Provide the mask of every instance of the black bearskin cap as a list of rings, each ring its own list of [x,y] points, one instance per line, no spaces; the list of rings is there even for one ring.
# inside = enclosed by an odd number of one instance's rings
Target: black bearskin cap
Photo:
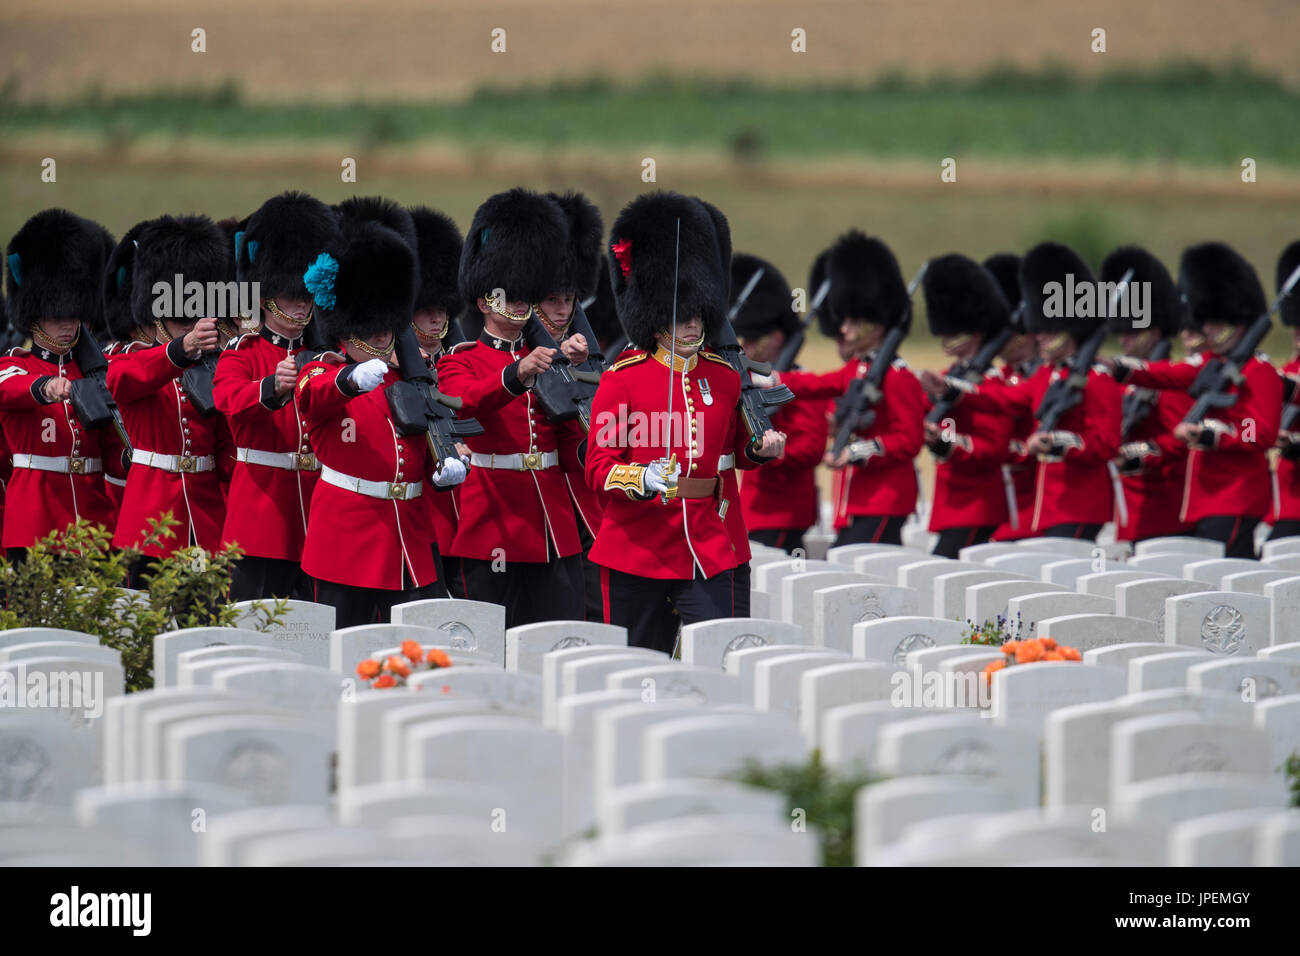
[[[162,216],[145,224],[137,236],[130,292],[132,319],[137,326],[151,326],[155,320],[155,283],[166,283],[169,298],[179,273],[182,287],[190,283],[229,283],[226,238],[221,229],[206,215]],[[171,315],[173,321],[197,322],[198,316]]]
[[[847,232],[830,248],[827,263],[827,274],[832,282],[827,302],[831,313],[839,322],[848,319],[875,322],[888,328],[898,325],[910,316],[910,304],[906,284],[895,256],[884,242],[855,229]]]
[[[411,321],[419,277],[416,255],[404,237],[373,219],[345,217],[338,234],[328,250],[305,271],[304,282],[320,312],[321,330],[330,344],[352,337],[364,339],[390,329],[395,333]]]
[[[548,197],[561,208],[567,223],[568,235],[561,267],[555,287],[550,291],[573,294],[580,300],[590,297],[597,287],[601,263],[604,228],[603,220],[597,207],[581,193],[570,191],[563,194],[547,193]]]
[[[1075,302],[1067,298],[1067,276],[1072,276],[1072,287],[1078,290],[1084,283],[1095,284],[1094,275],[1084,260],[1073,250],[1063,244],[1044,242],[1030,249],[1022,259],[1019,271],[1019,283],[1025,304],[1024,320],[1026,331],[1032,333],[1069,332],[1078,342],[1089,338],[1101,322],[1099,314],[1105,303],[1095,307],[1091,316],[1075,316]],[[1044,308],[1050,306],[1057,315],[1045,315]]]
[[[1129,269],[1133,270],[1129,290],[1135,289],[1138,283],[1149,283],[1149,297],[1145,303],[1150,328],[1155,329],[1162,338],[1176,335],[1182,324],[1182,314],[1185,307],[1175,283],[1165,267],[1154,255],[1137,246],[1125,246],[1113,250],[1102,263],[1101,272],[1101,283],[1118,283]],[[1130,307],[1130,317],[1110,316],[1107,321],[1109,331],[1116,334],[1140,330],[1134,327],[1135,318]],[[1109,296],[1108,289],[1101,294]],[[1128,299],[1132,303],[1132,291]]]
[[[42,318],[77,318],[92,331],[102,326],[102,275],[107,254],[104,230],[98,224],[62,209],[51,208],[32,216],[11,239],[7,250],[5,273],[9,318],[14,328],[25,335],[30,335],[34,324]]]
[[[409,208],[417,237],[419,264],[419,285],[413,311],[444,309],[449,319],[454,318],[462,303],[458,285],[458,271],[463,245],[463,239],[455,223],[445,214],[423,206]]]
[[[111,339],[117,341],[129,340],[136,323],[132,310],[132,295],[136,242],[140,234],[153,220],[144,220],[134,225],[125,233],[108,258],[103,276],[103,289],[106,327]]]
[[[930,260],[922,282],[928,326],[932,334],[939,337],[963,334],[992,335],[1007,325],[1010,315],[1010,308],[999,284],[993,274],[976,262],[962,255],[953,253]]]
[[[1248,325],[1264,313],[1267,307],[1263,288],[1253,267],[1233,249],[1221,242],[1208,242],[1188,247],[1183,253],[1180,266],[1179,285],[1196,328],[1208,322],[1222,322],[1234,325]]]
[[[307,300],[311,298],[302,281],[304,272],[329,245],[338,232],[338,213],[328,205],[304,193],[289,191],[268,200],[248,218],[246,228],[235,236],[237,274],[240,282],[260,282],[260,298],[292,297]]]
[[[733,258],[731,266],[731,307],[757,271],[763,270],[756,286],[732,321],[737,337],[758,337],[778,329],[790,337],[799,329],[801,321],[792,308],[792,295],[789,285],[778,269],[768,261],[750,254],[740,253]]]
[[[477,209],[466,236],[459,267],[458,285],[462,298],[472,301],[489,296],[495,289],[503,289],[506,302],[539,302],[552,292],[562,266],[568,229],[564,214],[558,205],[542,194],[521,188],[515,188],[490,197]]]
[[[810,309],[826,277],[830,251],[828,247],[817,256],[810,269],[807,292]],[[829,292],[815,313],[816,322],[822,334],[833,340],[838,340],[840,332],[840,323],[830,310]]]
[[[1284,249],[1277,264],[1275,281],[1276,291],[1280,293],[1283,286],[1290,275],[1300,264],[1300,240],[1296,240]],[[1282,324],[1294,327],[1300,326],[1300,285],[1297,285],[1286,298],[1282,300],[1279,311]]]

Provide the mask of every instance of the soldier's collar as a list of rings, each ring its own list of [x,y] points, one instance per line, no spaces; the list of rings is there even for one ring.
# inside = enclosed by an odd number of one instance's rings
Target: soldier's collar
[[[32,350],[34,355],[44,361],[61,366],[69,356],[69,352],[57,353],[34,343]]]
[[[513,353],[519,351],[525,343],[522,333],[513,341],[507,340],[493,335],[484,328],[478,340],[488,346],[497,350]]]
[[[672,367],[674,371],[680,372],[694,369],[698,361],[699,351],[686,358],[672,353],[660,344],[654,354],[655,360],[666,367]]]
[[[301,346],[303,337],[301,333],[295,338],[290,338],[279,334],[270,329],[267,325],[263,324],[258,333],[261,337],[275,346],[287,348],[296,348]]]

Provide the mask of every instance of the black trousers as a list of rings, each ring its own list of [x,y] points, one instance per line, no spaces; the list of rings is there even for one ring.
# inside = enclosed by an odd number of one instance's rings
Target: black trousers
[[[1267,540],[1272,541],[1287,537],[1300,536],[1300,520],[1288,519],[1279,521],[1274,524]]]
[[[750,617],[750,595],[752,575],[750,562],[746,561],[735,568],[733,572],[733,594],[732,603],[733,613],[729,616],[740,617]]]
[[[1095,540],[1102,527],[1100,524],[1065,523],[1052,526],[1041,532],[1039,536],[1044,537],[1057,537],[1078,539]]]
[[[597,622],[603,621],[603,603],[600,579],[600,567],[590,560],[590,553],[594,540],[581,517],[576,519],[582,548],[581,562],[583,575],[584,619],[588,621]]]
[[[440,587],[436,582],[422,587],[410,586],[404,569],[403,578],[407,586],[400,590],[382,589],[359,587],[321,580],[317,581],[317,592],[320,603],[331,605],[336,609],[336,628],[340,629],[359,625],[390,622],[392,606],[406,602],[436,598],[442,596]]]
[[[781,549],[791,554],[797,549],[803,548],[803,537],[809,528],[769,529],[751,531],[749,535],[750,539],[764,545]]]
[[[932,553],[937,556],[957,559],[961,548],[987,543],[996,529],[996,525],[984,527],[961,527],[945,529],[938,533],[938,539]]]
[[[858,516],[851,519],[851,523],[839,532],[834,543],[835,547],[853,544],[876,543],[902,545],[901,530],[907,518],[902,516],[893,517],[879,516]]]
[[[584,594],[582,560],[581,553],[564,558],[552,558],[549,563],[508,562],[468,558],[460,558],[461,569],[460,576],[465,599],[501,604],[506,608],[506,628],[556,620],[584,620]]]
[[[451,584],[453,577],[459,577],[460,571],[460,559],[449,556],[445,558],[434,544],[433,551],[437,577],[437,593],[433,596],[440,598],[460,597],[451,592]]]
[[[1227,515],[1206,517],[1197,522],[1195,529],[1196,536],[1224,542],[1225,546],[1225,558],[1234,558],[1255,559],[1254,531],[1260,522],[1259,518]]]
[[[230,602],[235,603],[243,601],[281,598],[305,601],[317,601],[316,582],[302,571],[300,562],[247,555],[233,565],[231,577]]]
[[[734,573],[730,569],[711,578],[681,579],[660,579],[641,577],[601,567],[604,622],[627,628],[630,646],[652,648],[672,655],[676,644],[678,626],[737,615],[734,606]],[[665,602],[671,605],[671,613],[664,613]]]

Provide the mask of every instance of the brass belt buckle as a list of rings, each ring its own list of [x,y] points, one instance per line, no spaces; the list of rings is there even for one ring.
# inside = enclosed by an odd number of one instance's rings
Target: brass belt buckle
[[[319,467],[314,453],[294,454],[295,470],[306,470],[315,471]]]
[[[399,482],[390,482],[388,485],[388,498],[395,500],[405,500],[407,496],[408,487],[407,483]]]
[[[181,455],[178,460],[178,471],[185,473],[192,473],[196,471],[197,461],[196,456],[186,455]]]
[[[523,465],[526,470],[541,470],[541,453],[531,452],[523,454]]]
[[[69,458],[69,474],[80,475],[85,473],[86,464],[84,458],[73,456]]]

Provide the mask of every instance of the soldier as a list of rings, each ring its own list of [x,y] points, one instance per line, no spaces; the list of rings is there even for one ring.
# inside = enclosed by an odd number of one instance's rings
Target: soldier
[[[1188,448],[1172,434],[1191,406],[1191,398],[1182,392],[1143,389],[1130,385],[1124,389],[1122,443],[1115,463],[1121,475],[1125,508],[1117,514],[1116,537],[1118,541],[1138,541],[1148,538],[1191,533],[1191,526],[1180,520],[1178,515],[1185,475]],[[1114,250],[1102,264],[1102,282],[1118,282],[1128,270],[1134,271],[1129,289],[1149,289],[1145,327],[1137,328],[1132,318],[1113,316],[1108,320],[1109,330],[1116,334],[1124,357],[1141,361],[1168,357],[1173,338],[1180,330],[1184,309],[1175,283],[1159,260],[1141,248],[1130,246]]]
[[[777,409],[771,416],[773,427],[789,436],[780,455],[762,468],[745,472],[739,486],[740,509],[729,508],[726,520],[735,540],[736,532],[748,530],[746,537],[791,553],[803,546],[803,536],[818,520],[816,469],[826,449],[830,403],[823,400],[797,399]],[[731,290],[736,297],[759,269],[763,270],[757,286],[731,321],[745,354],[757,362],[775,363],[791,339],[801,331],[801,323],[792,308],[792,293],[785,279],[774,265],[754,255],[738,254],[732,259]],[[719,466],[728,484],[725,498],[736,501],[730,486],[736,479],[736,470]],[[737,546],[748,562],[748,540]],[[747,583],[738,582],[737,591],[747,590]]]
[[[945,421],[934,423],[926,420],[926,444],[936,459],[935,485],[929,530],[939,535],[933,554],[956,559],[961,548],[988,542],[997,526],[1008,520],[1008,501],[1001,468],[1008,456],[1013,421],[991,410],[977,410],[959,403]],[[1000,332],[1010,320],[1010,309],[996,279],[978,263],[955,253],[931,260],[923,281],[927,320],[932,334],[940,339],[944,353],[955,361],[948,375],[973,359],[987,338]],[[995,371],[987,370],[984,380],[1001,380]]]
[[[217,469],[217,455],[234,453],[226,444],[229,432],[220,415],[201,416],[181,383],[182,373],[219,345],[215,317],[156,317],[154,290],[156,282],[170,288],[177,273],[184,283],[225,282],[227,256],[223,233],[205,216],[162,217],[147,224],[138,235],[131,281],[131,307],[135,326],[155,326],[155,344],[122,351],[109,364],[107,382],[119,405],[134,450],[113,544],[124,549],[144,544],[150,521],[169,511],[179,524],[160,541],[143,547],[145,559],[162,557],[193,544],[208,550],[218,549],[226,507]],[[143,559],[131,572],[132,587],[140,584],[146,563]]]
[[[408,240],[375,220],[344,216],[339,233],[303,275],[326,340],[340,350],[319,355],[303,367],[296,382],[297,401],[322,472],[313,495],[301,569],[317,581],[318,600],[336,607],[338,628],[388,621],[394,604],[440,596],[431,509],[420,497],[463,481],[466,467],[457,459],[433,462],[424,435],[404,436],[396,432],[384,391],[401,377],[392,364],[396,332],[411,321],[419,268]]]
[[[38,540],[83,519],[112,528],[114,513],[103,482],[102,432],[88,430],[77,418],[70,403],[71,383],[83,376],[71,352],[79,337],[102,320],[101,286],[105,255],[100,226],[64,210],[48,209],[30,218],[8,244],[6,267],[9,317],[17,331],[34,339],[31,350],[15,347],[0,363],[0,426],[12,458],[12,477],[7,486],[2,541],[11,556],[20,557]]]
[[[913,461],[923,443],[924,394],[916,378],[901,359],[894,358],[882,382],[883,397],[877,405],[875,421],[834,458],[828,450],[822,462],[834,470],[847,469],[836,504],[837,546],[870,542],[901,545],[901,526],[916,507],[918,485]],[[841,353],[852,356],[842,369],[824,374],[805,372],[778,373],[774,378],[790,387],[798,399],[825,399],[843,396],[852,381],[867,374],[888,331],[911,316],[907,290],[895,257],[882,241],[851,229],[828,252],[825,272],[831,283],[827,302],[830,313],[840,321]]]
[[[1025,442],[1034,431],[1035,421],[1032,413],[1025,413],[1013,418],[1011,426],[1011,438],[1007,457],[1001,467],[1004,496],[1008,501],[1008,520],[1000,524],[990,539],[995,542],[1010,541],[1030,537],[1036,491],[1037,460],[1025,453]],[[1009,322],[1014,332],[999,355],[1002,364],[992,373],[993,377],[1007,384],[1016,384],[1030,377],[1040,364],[1036,340],[1025,328],[1019,277],[1020,256],[1009,253],[997,253],[985,260],[983,265],[996,279],[1010,307]]]
[[[1114,496],[1108,465],[1118,452],[1120,421],[1119,393],[1109,376],[1090,369],[1080,402],[1062,415],[1050,432],[1038,426],[1025,442],[1026,453],[1037,458],[1036,493],[1031,529],[1033,535],[1093,539],[1113,514]],[[1052,383],[1068,377],[1071,362],[1080,345],[1098,330],[1100,317],[1049,314],[1044,307],[1051,283],[1064,283],[1071,275],[1076,286],[1095,282],[1090,269],[1070,248],[1054,243],[1043,243],[1028,251],[1020,266],[1020,286],[1024,295],[1026,328],[1035,335],[1043,364],[1031,377],[1012,385],[988,381],[962,397],[957,406],[977,411],[991,411],[1006,416],[1035,415]],[[927,371],[921,376],[931,396],[944,393],[945,380]]]
[[[449,217],[428,207],[418,206],[409,209],[416,233],[419,268],[419,281],[411,324],[427,363],[433,369],[445,353],[444,345],[460,302],[457,277],[463,241],[460,231]],[[437,578],[448,595],[462,596],[456,590],[460,577],[459,559],[450,554],[459,520],[459,489],[453,486],[444,493],[427,496],[435,531],[439,566]],[[468,463],[468,446],[462,446],[462,463]]]
[[[1295,413],[1300,402],[1300,295],[1292,294],[1283,300],[1280,310],[1281,324],[1290,328],[1293,348],[1291,358],[1282,369],[1284,392],[1286,403],[1277,443],[1280,453],[1276,466],[1276,496],[1273,527],[1268,540],[1300,535],[1300,469],[1296,466],[1300,457],[1300,417]],[[1276,283],[1279,290],[1291,273],[1300,263],[1300,239],[1288,246],[1280,256],[1276,271]]]
[[[246,554],[232,572],[231,601],[273,598],[315,599],[315,586],[302,572],[303,547],[320,465],[312,451],[304,418],[294,400],[299,355],[305,348],[304,336],[314,316],[313,304],[302,275],[337,232],[337,215],[324,203],[302,193],[288,192],[267,201],[250,217],[240,235],[237,276],[242,284],[258,283],[260,328],[236,339],[221,354],[213,381],[216,406],[228,420],[238,450],[230,490],[235,507],[228,507],[222,534],[223,543],[237,543]]]
[[[468,439],[473,469],[460,494],[460,521],[451,553],[461,559],[462,593],[469,599],[504,604],[508,627],[554,619],[583,620],[584,611],[581,544],[564,473],[580,466],[579,449],[586,437],[576,420],[556,425],[547,420],[532,391],[537,377],[550,369],[556,349],[529,347],[522,333],[538,302],[552,292],[569,232],[561,209],[546,196],[520,188],[492,196],[479,208],[468,231],[459,271],[461,298],[473,302],[484,326],[479,337],[456,347],[439,362],[440,388],[463,401],[462,416],[475,418],[486,431]]]
[[[591,559],[600,565],[605,622],[628,628],[629,644],[672,652],[676,629],[661,612],[666,601],[671,602],[683,625],[733,615],[735,548],[719,511],[722,490],[717,471],[720,457],[731,454],[742,468],[751,468],[780,455],[785,438],[772,429],[755,442],[739,419],[740,378],[722,356],[701,347],[726,319],[730,245],[729,226],[720,212],[702,201],[670,191],[640,196],[622,210],[611,231],[611,280],[621,316],[634,348],[604,374],[594,401],[586,468],[587,483],[607,497]]]
[[[1197,536],[1222,541],[1228,558],[1254,558],[1253,532],[1261,520],[1271,512],[1271,477],[1267,454],[1278,439],[1283,390],[1281,378],[1264,357],[1256,353],[1241,369],[1241,381],[1230,389],[1237,396],[1233,405],[1215,410],[1200,423],[1179,422],[1173,436],[1190,447],[1179,519],[1193,525]],[[1208,349],[1181,362],[1115,362],[1115,374],[1121,382],[1141,387],[1187,391],[1205,362],[1232,351],[1248,328],[1267,308],[1263,289],[1252,266],[1224,243],[1210,242],[1188,247],[1181,258],[1179,284],[1194,322],[1203,329]]]

